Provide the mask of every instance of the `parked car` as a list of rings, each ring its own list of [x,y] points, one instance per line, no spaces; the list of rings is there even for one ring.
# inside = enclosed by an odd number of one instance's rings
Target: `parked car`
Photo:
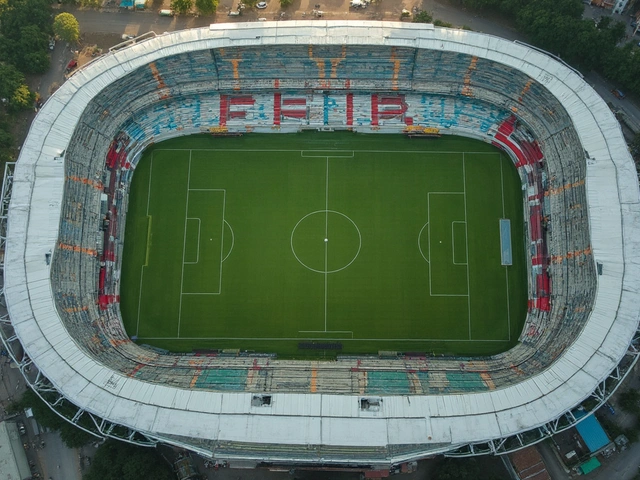
[[[55,38],[51,37],[49,41],[49,50],[54,50],[55,44]]]
[[[77,62],[75,59],[71,59],[73,60],[70,60],[66,67],[66,73],[68,73],[70,72],[77,67]]]
[[[25,435],[27,433],[26,428],[24,424],[25,423],[19,422],[18,421],[17,426],[19,431],[21,435]]]
[[[256,8],[261,9],[267,8],[267,3],[264,1],[260,1],[256,6]]]
[[[620,90],[618,89],[614,89],[610,91],[615,97],[621,100],[625,98],[625,94]]]

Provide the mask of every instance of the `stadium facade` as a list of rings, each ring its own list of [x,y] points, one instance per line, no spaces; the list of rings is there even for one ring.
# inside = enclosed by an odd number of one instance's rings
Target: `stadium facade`
[[[596,409],[609,397],[637,359],[640,277],[637,254],[640,235],[638,178],[617,121],[603,100],[574,70],[532,47],[479,33],[414,24],[334,21],[295,21],[221,25],[163,34],[108,53],[75,73],[47,102],[34,121],[15,168],[10,166],[3,185],[3,218],[8,220],[4,248],[4,294],[9,314],[2,323],[2,338],[28,381],[51,405],[73,404],[78,412],[69,420],[88,430],[142,444],[169,443],[220,459],[286,464],[386,466],[439,453],[467,455],[513,451],[575,424],[574,408]],[[390,133],[438,131],[476,138],[497,145],[510,155],[522,179],[528,244],[529,310],[519,344],[508,352],[485,358],[447,358],[419,356],[340,358],[335,362],[282,361],[266,355],[222,356],[174,355],[135,345],[124,331],[119,311],[119,275],[129,183],[144,147],[164,139],[201,132],[290,132],[308,128]]]

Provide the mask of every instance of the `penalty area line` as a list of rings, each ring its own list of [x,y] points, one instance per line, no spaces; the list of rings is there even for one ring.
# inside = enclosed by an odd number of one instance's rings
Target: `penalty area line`
[[[423,342],[469,342],[476,343],[480,342],[501,343],[506,343],[510,340],[486,339],[488,340],[478,339],[448,339],[426,338],[422,339],[408,338],[361,338],[345,339],[342,337],[328,337],[321,340],[343,340],[357,342],[363,341],[370,342],[410,342],[414,343]],[[138,340],[180,340],[201,341],[222,340],[245,341],[300,341],[301,337],[139,337]]]

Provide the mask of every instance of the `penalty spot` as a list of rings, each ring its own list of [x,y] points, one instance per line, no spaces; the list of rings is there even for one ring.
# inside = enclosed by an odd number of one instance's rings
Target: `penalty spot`
[[[328,242],[328,238],[326,238],[325,237],[324,242]]]

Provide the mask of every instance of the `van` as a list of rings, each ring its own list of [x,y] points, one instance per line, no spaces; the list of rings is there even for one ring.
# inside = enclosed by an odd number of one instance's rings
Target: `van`
[[[167,9],[163,9],[159,11],[160,16],[173,16],[173,14],[172,10]]]

